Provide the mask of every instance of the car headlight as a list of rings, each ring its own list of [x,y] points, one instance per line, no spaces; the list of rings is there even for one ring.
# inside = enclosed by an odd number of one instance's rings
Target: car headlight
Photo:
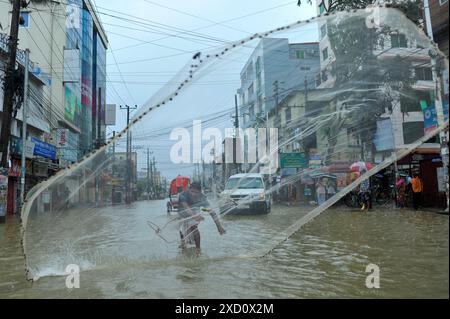
[[[259,193],[259,198],[260,200],[264,200],[265,198],[265,193],[261,193],[260,195]]]

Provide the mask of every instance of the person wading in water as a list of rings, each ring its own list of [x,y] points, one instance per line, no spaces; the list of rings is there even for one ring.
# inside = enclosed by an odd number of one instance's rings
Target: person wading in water
[[[183,249],[195,245],[196,249],[200,251],[200,233],[198,229],[198,225],[204,218],[201,214],[202,209],[210,212],[210,214],[216,225],[218,231],[220,235],[225,234],[225,230],[222,225],[216,213],[208,209],[210,206],[206,197],[202,192],[200,183],[194,182],[190,185],[190,188],[184,192],[180,193],[179,198],[179,206],[180,208],[178,212],[180,216],[183,220],[181,224],[180,235]]]

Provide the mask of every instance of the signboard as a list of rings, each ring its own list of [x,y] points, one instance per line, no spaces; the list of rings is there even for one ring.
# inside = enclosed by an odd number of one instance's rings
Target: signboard
[[[48,165],[44,163],[33,162],[33,172],[34,176],[43,177],[47,177],[48,175]]]
[[[377,121],[377,130],[374,139],[374,144],[377,151],[383,151],[390,150],[394,149],[394,142],[392,124],[391,120],[388,118]]]
[[[105,115],[105,125],[116,125],[116,105],[114,104],[106,104]]]
[[[322,162],[321,160],[321,156],[318,154],[312,154],[314,155],[310,155],[309,164],[310,167],[316,167],[321,166]]]
[[[449,95],[449,70],[447,69],[446,68],[443,72],[443,85],[444,93],[445,95]]]
[[[111,184],[115,186],[120,186],[125,184],[124,180],[120,178],[112,178],[111,180]]]
[[[447,122],[449,118],[449,102],[447,101],[443,101],[443,110],[444,118],[444,122]]]
[[[297,173],[297,169],[295,168],[282,168],[281,171],[281,175],[282,177],[286,176],[295,175]]]
[[[50,80],[48,79],[48,75],[43,73],[41,69],[37,66],[30,60],[29,61],[28,68],[29,72],[33,73],[35,76],[41,80],[48,85],[50,84]],[[5,53],[9,52],[9,35],[4,33],[0,33],[0,49],[4,51]],[[16,62],[22,65],[23,67],[25,64],[25,51],[18,48],[17,51],[16,58]]]
[[[12,177],[20,177],[21,175],[21,161],[17,160],[18,159],[13,159],[12,161],[12,165],[9,170],[9,176]]]
[[[305,153],[280,153],[280,164],[281,168],[306,168],[307,164],[306,163]]]
[[[80,27],[80,7],[75,4],[76,3],[69,3],[66,8],[66,27],[70,29],[71,28],[79,29]]]
[[[80,51],[77,49],[65,49],[64,52],[64,82],[68,82],[79,83],[81,76],[81,64]]]
[[[79,135],[70,131],[69,129],[57,129],[57,140],[58,152],[59,164],[63,167],[67,166],[67,164],[75,162],[78,160],[78,154],[77,150],[79,139]]]
[[[6,216],[7,202],[7,195],[8,187],[7,189],[8,183],[8,169],[7,169],[0,167],[0,219],[2,219]]]
[[[56,148],[55,146],[42,141],[38,139],[33,137],[31,141],[35,143],[34,151],[33,155],[41,156],[45,158],[48,158],[52,160],[56,160]]]
[[[432,105],[423,110],[424,122],[424,130],[425,134],[431,132],[437,128],[437,117],[436,110],[434,105]]]
[[[68,137],[68,129],[58,129],[57,134],[57,146],[62,147],[66,146],[68,143],[67,139]]]
[[[11,136],[11,140],[10,149],[11,153],[17,156],[21,156],[22,154],[22,139],[19,138],[15,136]],[[27,140],[26,143],[25,154],[26,158],[33,158],[35,143],[31,141]]]

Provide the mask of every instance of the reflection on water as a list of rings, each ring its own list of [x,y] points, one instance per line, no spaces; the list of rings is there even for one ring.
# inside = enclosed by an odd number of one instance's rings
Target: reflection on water
[[[257,216],[229,216],[223,220],[228,233],[223,237],[219,236],[212,221],[206,220],[201,226],[203,250],[200,254],[182,254],[176,244],[165,244],[144,222],[149,219],[162,226],[170,219],[165,212],[164,201],[135,203],[133,207],[119,206],[104,212],[94,209],[87,219],[82,221],[69,211],[63,219],[56,215],[46,219],[40,217],[38,226],[41,231],[33,233],[32,258],[42,278],[33,283],[26,282],[24,272],[24,261],[21,255],[19,223],[15,217],[0,227],[0,297],[13,298],[21,297],[62,298],[97,297],[132,298],[282,298],[373,297],[448,297],[449,271],[448,248],[449,216],[429,212],[395,211],[388,210],[365,213],[343,209],[330,209],[305,226],[295,235],[263,259],[235,258],[243,249],[258,247],[293,221],[288,217],[300,209],[293,207],[275,207],[270,214]],[[80,276],[80,289],[66,289],[64,276],[45,276],[63,273],[67,263],[78,263],[83,270]],[[380,289],[365,288],[366,266],[370,263],[377,264],[381,269]],[[90,237],[79,237],[75,225],[92,228]],[[166,236],[177,236],[177,228],[175,222],[165,229]],[[211,251],[212,247],[224,250]]]

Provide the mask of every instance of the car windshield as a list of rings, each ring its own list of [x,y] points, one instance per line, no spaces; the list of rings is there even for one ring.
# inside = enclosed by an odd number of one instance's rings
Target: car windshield
[[[253,189],[264,188],[261,178],[231,178],[227,183],[225,189],[229,190],[230,189]]]

